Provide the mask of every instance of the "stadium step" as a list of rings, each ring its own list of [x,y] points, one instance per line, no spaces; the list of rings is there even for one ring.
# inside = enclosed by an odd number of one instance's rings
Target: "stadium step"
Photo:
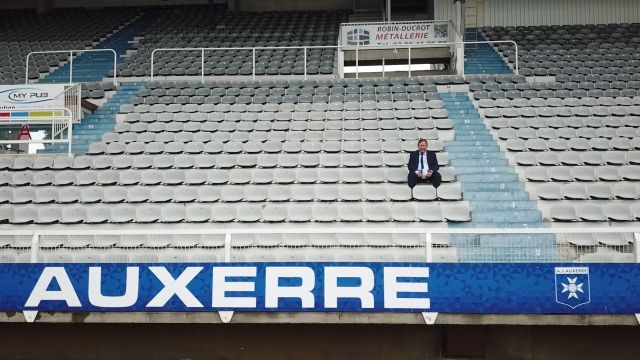
[[[73,59],[73,82],[93,82],[102,81],[113,68],[113,54],[110,52],[86,52],[81,54]],[[131,46],[130,41],[141,34],[153,22],[153,16],[145,14],[125,26],[93,47],[93,49],[112,49],[116,51],[116,60],[119,64],[121,58]],[[70,78],[70,63],[67,63],[38,81],[42,83],[68,83]]]
[[[475,45],[469,45],[465,46],[465,74],[513,74],[512,70],[507,65],[501,56],[488,44],[477,44]],[[478,31],[477,35],[478,41],[484,41],[486,40]]]
[[[471,213],[471,221],[466,223],[448,223],[453,228],[495,227],[500,228],[509,228],[546,227],[542,220],[542,216],[535,203],[526,191],[517,174],[486,127],[480,115],[469,99],[467,93],[446,93],[440,95],[448,112],[457,119],[452,121],[455,136],[453,140],[444,143],[463,193],[463,199],[469,202]],[[485,261],[514,261],[515,256],[524,261],[536,261],[536,252],[523,252],[519,254],[499,251],[492,248],[495,244],[489,244],[488,249],[482,248],[480,238],[469,238],[469,235],[457,234],[451,244],[458,247],[459,260],[468,262]],[[551,253],[555,252],[555,238],[549,235],[527,234],[527,239],[533,239],[530,244],[539,244],[537,254],[552,257]]]
[[[145,86],[141,83],[123,83],[117,89],[115,94],[93,114],[86,115],[82,122],[73,125],[73,133],[72,152],[77,155],[85,154],[90,144],[95,142],[99,142],[105,133],[113,131],[115,126],[115,118],[121,105],[130,103],[131,99],[140,89]],[[66,144],[48,144],[45,148],[38,151],[38,153],[61,153],[66,152],[68,148]]]
[[[508,166],[508,160],[504,159],[450,159],[450,164],[455,167],[456,165],[461,167],[466,166],[474,167],[472,166]]]

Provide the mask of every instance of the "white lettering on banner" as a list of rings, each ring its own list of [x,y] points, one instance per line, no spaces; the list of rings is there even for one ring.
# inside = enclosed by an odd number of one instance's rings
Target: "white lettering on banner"
[[[390,309],[430,309],[430,299],[426,298],[398,298],[398,292],[428,293],[428,283],[399,282],[398,279],[404,277],[425,278],[429,278],[429,268],[423,267],[384,267],[384,307]]]
[[[350,302],[349,311],[376,308],[375,290],[376,278],[373,268],[365,266],[327,266],[321,267],[260,265],[261,274],[264,269],[264,278],[257,278],[258,266],[212,266],[210,294],[194,293],[187,286],[199,276],[201,285],[205,273],[202,266],[185,266],[181,273],[175,278],[165,266],[148,266],[149,270],[164,286],[155,294],[143,293],[144,300],[151,298],[144,307],[162,310],[175,295],[187,309],[205,307],[198,298],[210,296],[212,309],[256,309],[257,298],[264,299],[264,309],[278,309],[282,307],[292,311],[292,305],[280,306],[279,299],[300,299],[301,309],[339,309],[339,299],[356,299],[360,301],[359,307]],[[383,272],[377,296],[383,296],[384,309],[403,310],[426,310],[430,308],[430,299],[426,297],[403,297],[401,293],[428,294],[429,267],[376,267]],[[140,292],[149,287],[140,285],[141,281],[154,281],[150,278],[141,278],[140,267],[126,266],[123,295],[103,295],[102,267],[98,266],[86,267],[87,275],[86,293],[89,303],[94,307],[107,309],[132,307],[139,301]],[[27,308],[39,307],[43,301],[64,301],[70,309],[82,306],[75,288],[64,267],[44,267],[25,304]],[[301,279],[292,286],[280,286],[280,279]],[[315,295],[322,297],[324,304],[320,306],[315,303]],[[351,284],[337,284],[342,279],[357,280]],[[245,292],[250,294],[238,296],[229,292]],[[413,282],[407,282],[405,278],[414,278]],[[117,285],[121,287],[122,279],[118,279]]]
[[[38,280],[25,304],[26,307],[38,307],[41,301],[65,301],[68,307],[80,307],[81,303],[64,267],[46,267],[43,271]],[[48,290],[54,278],[60,290]]]
[[[307,267],[267,267],[265,273],[265,306],[268,308],[278,308],[278,300],[281,298],[301,298],[302,308],[313,308],[315,305],[314,296],[312,292],[315,286],[315,274],[311,268]],[[279,286],[279,278],[297,278],[301,279],[301,285],[297,286]]]
[[[372,270],[367,267],[325,267],[325,274],[324,295],[326,308],[337,308],[338,298],[355,298],[360,299],[362,308],[374,308],[374,297],[371,292],[374,287],[374,275]],[[356,278],[360,279],[360,286],[338,286],[337,282],[339,278]]]
[[[188,284],[204,267],[187,267],[175,280],[165,267],[149,267],[149,269],[162,283],[165,287],[145,306],[150,307],[163,307],[175,294],[188,307],[203,307],[202,303],[186,288]]]
[[[138,299],[139,281],[139,267],[127,267],[125,284],[126,286],[124,294],[120,296],[106,296],[102,294],[102,267],[92,267],[89,267],[88,294],[89,302],[94,306],[108,308],[119,308],[128,307],[134,305]]]
[[[243,292],[251,292],[255,291],[255,282],[237,281],[227,281],[227,277],[255,277],[257,271],[256,267],[213,267],[213,274],[212,306],[223,308],[256,308],[256,297],[227,297],[226,292],[234,291]]]

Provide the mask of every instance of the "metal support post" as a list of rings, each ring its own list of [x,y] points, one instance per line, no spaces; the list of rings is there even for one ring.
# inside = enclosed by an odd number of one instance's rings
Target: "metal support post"
[[[204,83],[204,79],[205,61],[205,51],[203,48],[201,51],[201,83]]]
[[[68,125],[67,123],[68,131],[68,157],[72,157],[73,156],[72,149],[72,139],[73,134],[72,127],[72,118],[70,115],[68,118]]]
[[[230,262],[231,260],[231,233],[227,232],[225,235],[225,262]]]
[[[358,69],[359,63],[359,47],[357,43],[356,45],[356,57],[355,61],[356,69],[356,79],[360,78],[359,77],[359,67]]]
[[[73,83],[72,78],[73,80],[73,51],[70,51],[70,79],[69,83],[71,84]]]
[[[634,249],[635,261],[636,263],[640,263],[640,233],[634,233]]]
[[[430,233],[425,233],[425,240],[426,262],[430,264],[433,260],[433,249],[432,247],[433,243],[432,238],[432,234]]]
[[[307,77],[307,48],[306,46],[303,48],[304,52],[304,78],[306,81]]]
[[[255,81],[256,75],[256,50],[254,47],[252,50],[252,80]]]
[[[408,77],[411,77],[411,46],[409,43],[408,48]]]

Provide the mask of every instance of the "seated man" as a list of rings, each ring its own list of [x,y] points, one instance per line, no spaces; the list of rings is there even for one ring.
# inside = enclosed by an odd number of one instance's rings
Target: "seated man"
[[[412,190],[418,182],[431,182],[435,188],[438,188],[441,182],[441,176],[438,171],[439,167],[435,152],[427,151],[428,143],[426,139],[420,139],[418,142],[418,150],[410,153],[408,165],[408,185]]]

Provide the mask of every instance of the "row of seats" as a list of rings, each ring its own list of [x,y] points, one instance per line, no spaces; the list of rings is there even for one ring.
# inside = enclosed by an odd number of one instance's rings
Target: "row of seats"
[[[524,82],[520,83],[508,83],[486,82],[474,81],[469,83],[470,91],[503,91],[518,90],[522,91],[535,90],[557,90],[566,89],[573,90],[585,87],[588,91],[591,83],[591,89],[596,88],[595,84],[601,82],[610,83],[609,88],[603,89],[616,88],[638,89],[638,81],[640,81],[640,74],[634,73],[632,74],[573,74],[569,75],[565,74],[559,74],[555,76],[555,81],[550,82],[548,81]]]
[[[571,54],[559,55],[548,55],[544,54],[540,55],[524,55],[520,58],[527,67],[535,68],[541,66],[547,68],[570,66],[576,68],[580,68],[584,67],[593,68],[600,67],[605,68],[614,67],[623,68],[627,66],[634,67],[640,66],[640,60],[633,59],[635,53],[630,54],[623,59],[621,59],[615,54],[608,53],[604,54],[595,53],[591,54],[582,54],[576,55]]]
[[[350,101],[346,102],[313,103],[249,104],[234,103],[226,104],[156,104],[152,105],[146,104],[125,104],[120,107],[120,113],[128,114],[132,113],[149,112],[153,106],[164,105],[164,112],[174,113],[178,112],[191,113],[195,112],[208,113],[263,113],[285,113],[283,120],[287,120],[286,113],[329,112],[391,110],[444,110],[444,105],[437,94],[439,100],[385,101],[372,100],[359,102]],[[226,116],[238,116],[239,115],[210,115],[222,122]],[[184,120],[189,120],[189,115],[180,114],[179,117],[188,117]],[[132,118],[141,116],[130,115]],[[176,115],[167,115],[175,118]],[[195,121],[204,121],[199,118]],[[238,117],[236,121],[241,121]],[[248,121],[256,121],[252,119]]]
[[[371,119],[371,123],[361,124],[356,121],[347,121],[343,123],[325,122],[296,122],[289,124],[284,129],[277,123],[264,122],[250,123],[218,123],[212,122],[190,123],[186,126],[173,126],[173,123],[162,123],[164,130],[159,131],[140,131],[141,126],[130,126],[128,131],[103,134],[103,141],[108,143],[117,141],[127,143],[139,141],[145,143],[156,141],[167,143],[172,141],[181,142],[207,142],[214,141],[261,142],[274,141],[278,142],[341,141],[376,141],[383,140],[387,141],[410,140],[419,138],[438,139],[438,131],[432,129],[445,130],[450,130],[452,126],[449,120],[426,120],[424,125],[415,120],[384,121],[378,122]],[[636,128],[621,128],[615,129],[601,128],[611,130],[615,133],[618,129],[627,129],[635,134]],[[283,131],[287,132],[280,135],[271,135],[268,131]],[[153,130],[157,130],[161,127],[151,126]],[[117,129],[123,131],[122,126]]]
[[[443,85],[477,83],[515,84],[519,85],[528,83],[525,76],[511,74],[469,74],[464,76],[456,75],[445,75],[384,78],[364,78],[356,79],[352,78],[310,79],[282,79],[253,81],[249,80],[210,80],[205,78],[204,82],[198,80],[170,80],[150,81],[146,83],[146,88],[151,90],[158,89],[183,89],[190,88],[194,89],[205,88],[235,88],[241,91],[248,91],[245,89],[272,88],[281,88],[285,89],[296,88],[310,88],[327,87],[331,90],[335,87],[363,87],[367,86],[382,87],[404,86],[406,88],[413,85],[426,86],[426,92],[435,91],[433,85]]]
[[[284,222],[388,222],[392,221],[407,222],[415,222],[466,221],[470,220],[468,206],[450,204],[445,206],[435,203],[422,204],[416,203],[404,203],[394,204],[382,202],[374,203],[332,203],[316,203],[311,206],[307,204],[254,204],[248,203],[232,204],[145,204],[85,205],[81,204],[62,207],[55,205],[0,205],[0,222],[15,224],[44,224],[61,223],[65,224],[130,223],[149,223],[162,222],[166,223],[187,222]]]
[[[262,114],[255,116],[250,116],[245,113],[240,118],[248,121],[235,122],[236,116],[229,116],[229,121],[225,118],[223,122],[209,121],[193,121],[194,117],[201,118],[195,114],[189,117],[190,121],[182,121],[184,116],[179,116],[180,121],[175,121],[175,117],[168,121],[159,121],[160,116],[164,120],[168,118],[161,114],[157,121],[148,121],[150,116],[144,116],[140,118],[140,122],[129,122],[117,123],[114,127],[114,132],[105,134],[109,141],[113,141],[114,136],[126,136],[127,140],[136,137],[139,141],[148,142],[151,137],[157,138],[159,133],[169,133],[173,135],[162,135],[166,138],[188,139],[205,142],[212,141],[211,133],[222,132],[231,133],[229,140],[236,136],[243,136],[232,134],[238,132],[250,132],[249,139],[256,141],[266,141],[270,139],[274,141],[283,141],[287,139],[296,142],[309,137],[305,135],[301,136],[299,132],[325,132],[324,136],[318,137],[314,134],[308,136],[315,139],[334,140],[377,140],[381,139],[386,140],[403,139],[406,135],[396,132],[408,130],[451,130],[453,126],[451,121],[447,119],[418,119],[384,120],[380,121],[363,117],[357,120],[301,121],[297,120],[293,122],[277,121],[270,121],[270,116]],[[287,131],[283,134],[271,134],[270,131],[280,132]],[[255,117],[266,120],[249,121]],[[617,129],[635,129],[637,126]],[[133,120],[138,117],[127,118],[123,120]],[[299,120],[302,115],[294,115]]]
[[[0,189],[0,203],[19,204],[34,203],[38,204],[53,203],[65,204],[72,203],[138,203],[143,202],[160,203],[175,202],[179,203],[236,202],[255,202],[346,201],[411,201],[411,194],[406,184],[391,184],[375,185],[363,187],[357,184],[342,184],[337,186],[329,184],[304,184],[290,185],[256,185],[248,186],[226,185],[180,186],[87,186],[81,187],[75,186],[21,187]],[[436,189],[431,186],[419,186],[414,193],[415,198],[422,201],[445,200],[461,200],[460,187],[446,184]]]
[[[582,204],[577,205],[553,202],[550,208],[550,218],[554,221],[566,222],[581,221],[591,221],[595,222],[612,221],[616,222],[625,221],[638,221],[640,218],[640,208],[635,204],[630,206],[629,204],[613,203],[602,205],[595,203],[586,201]]]
[[[534,139],[538,138],[545,139],[554,139],[559,138],[569,140],[576,137],[588,139],[597,138],[604,138],[608,139],[621,138],[635,138],[640,135],[637,134],[639,128],[626,127],[612,128],[603,126],[598,128],[571,128],[567,127],[559,128],[530,128],[526,127],[520,128],[500,128],[497,133],[499,138],[504,140],[517,138],[524,139]]]
[[[536,194],[538,198],[545,200],[586,200],[590,199],[595,200],[607,200],[611,199],[632,200],[637,200],[640,196],[637,183],[629,182],[611,184],[607,183],[596,183],[592,184],[576,183],[557,184],[557,183],[542,184],[536,188]]]
[[[525,178],[529,181],[560,181],[564,182],[573,181],[581,181],[585,182],[592,181],[640,181],[640,166],[636,165],[616,166],[611,165],[589,166],[561,166],[556,166],[544,167],[540,166],[532,167],[527,167],[525,173]]]
[[[367,85],[359,86],[356,84],[344,86],[334,85],[313,86],[309,85],[305,86],[275,87],[275,82],[272,87],[264,84],[258,88],[248,87],[228,87],[206,86],[202,83],[193,87],[180,88],[174,87],[166,89],[164,88],[156,88],[152,89],[148,88],[141,89],[138,94],[140,97],[185,96],[193,96],[197,95],[202,96],[216,95],[221,96],[234,96],[245,95],[249,96],[260,95],[266,96],[270,95],[274,96],[295,95],[337,95],[356,94],[360,95],[367,94],[395,94],[408,93],[437,92],[437,87],[435,84],[391,85]]]
[[[545,118],[541,117],[527,118],[494,118],[489,121],[491,127],[495,129],[510,128],[518,129],[523,128],[531,128],[535,129],[548,128],[560,129],[561,128],[570,128],[578,130],[585,128],[594,128],[598,129],[604,127],[609,128],[622,129],[633,132],[631,129],[640,127],[640,117],[636,116],[628,116],[624,117],[561,117]],[[618,135],[623,137],[623,134]]]
[[[610,139],[596,137],[591,139],[581,138],[574,138],[566,139],[556,138],[547,140],[540,138],[535,138],[526,140],[518,138],[513,138],[506,140],[505,145],[508,151],[568,151],[566,150],[581,151],[598,150],[598,151],[621,150],[636,150],[640,149],[640,137],[635,137],[631,139],[627,138],[618,137]]]
[[[549,85],[547,86],[554,89],[540,90],[527,90],[523,91],[517,90],[502,91],[504,90],[490,91],[475,91],[472,96],[476,99],[491,99],[495,100],[502,99],[507,99],[514,100],[523,98],[526,99],[532,99],[537,98],[550,100],[553,98],[561,99],[574,98],[601,98],[605,97],[610,98],[627,97],[625,98],[637,97],[640,91],[635,89],[605,89],[607,90],[598,89],[577,89],[582,85],[573,83],[564,83],[568,88],[559,89],[555,89],[559,86]],[[559,103],[559,100],[551,100],[555,103]],[[519,100],[519,104],[524,102]],[[589,85],[584,85],[585,88]],[[555,105],[558,106],[565,106],[563,105]]]
[[[574,108],[604,106],[608,107],[619,106],[629,106],[640,105],[640,97],[601,97],[597,98],[591,97],[573,98],[575,97],[568,98],[548,97],[544,98],[538,97],[518,97],[511,99],[500,98],[496,99],[478,99],[477,103],[479,108],[509,108],[514,107],[518,108],[535,107],[565,107]]]
[[[600,117],[619,116],[617,117],[636,116],[640,115],[640,106],[634,105],[632,106],[595,106],[591,107],[583,106],[570,108],[566,107],[535,107],[489,108],[481,109],[481,113],[487,118],[495,118],[504,117],[508,118],[521,117],[573,117],[571,116],[586,117],[593,116]]]
[[[412,151],[411,142],[415,143],[415,139],[422,138],[430,140],[438,139],[438,131],[401,131],[399,135],[402,140],[392,140],[380,141],[381,134],[377,133],[373,130],[367,130],[369,134],[364,134],[354,131],[329,130],[330,134],[326,134],[322,131],[300,131],[298,135],[287,134],[288,139],[283,142],[279,141],[268,141],[268,132],[263,132],[265,138],[259,138],[251,133],[248,138],[253,140],[243,141],[239,140],[238,133],[232,133],[229,141],[224,143],[213,133],[200,132],[194,133],[187,132],[175,133],[170,132],[142,134],[133,133],[115,134],[105,134],[103,138],[106,153],[119,153],[136,154],[147,153],[176,152],[176,143],[184,143],[184,153],[248,153],[252,154],[267,153],[341,153],[371,153]],[[433,141],[433,151],[442,151],[442,143]],[[204,144],[209,144],[213,137],[215,145],[209,145],[205,151]],[[361,141],[361,135],[365,140]]]
[[[308,183],[381,183],[386,181],[393,183],[406,183],[408,173],[402,168],[378,168],[365,169],[351,168],[339,168],[271,169],[234,169],[230,170],[212,169],[207,170],[187,169],[162,169],[150,170],[146,169],[118,170],[44,171],[33,172],[25,171],[0,173],[0,183],[4,185],[32,187],[53,185],[60,186],[74,185],[78,186],[99,185],[166,185],[237,184],[268,184],[272,183],[281,184]],[[452,168],[441,168],[440,172],[444,182],[454,181],[455,177]]]
[[[440,97],[435,93],[421,93],[377,94],[346,94],[316,95],[306,94],[296,95],[292,94],[284,95],[221,95],[169,95],[158,97],[154,96],[140,97],[133,98],[131,102],[133,105],[146,104],[150,105],[159,104],[169,105],[174,104],[253,104],[261,105],[270,104],[304,103],[311,104],[375,101],[421,101],[438,100]]]
[[[542,67],[531,68],[532,67],[523,67],[519,68],[519,73],[528,76],[552,76],[560,74],[566,75],[583,74],[581,75],[598,74],[636,74],[639,68],[634,66],[616,67],[613,66],[606,68],[600,66],[592,68],[586,66],[577,68],[569,66],[563,68],[557,67],[563,63],[554,63],[548,62],[546,66],[554,66],[549,68],[545,68],[545,63],[540,64],[536,62],[531,62],[523,65],[534,66],[538,65]],[[604,65],[604,62],[599,62],[598,65]]]
[[[180,154],[178,155],[124,155],[108,156],[104,155],[92,156],[78,156],[73,158],[64,156],[42,156],[32,157],[28,156],[20,157],[4,156],[0,157],[0,170],[9,170],[13,173],[18,173],[27,170],[78,170],[91,169],[98,170],[139,168],[137,169],[152,168],[160,169],[179,168],[186,169],[190,168],[209,169],[224,164],[233,163],[237,165],[257,161],[257,165],[262,168],[271,168],[276,167],[280,164],[285,164],[289,167],[295,163],[299,164],[310,162],[318,156],[295,156],[269,154],[253,155],[246,154],[234,155],[198,155]],[[351,161],[361,156],[352,154],[320,154],[321,163],[323,167],[340,167],[343,156],[345,161]],[[382,157],[388,167],[403,167],[407,161],[407,156],[403,154],[389,154]],[[443,151],[435,154],[441,167],[449,164],[449,155]],[[370,156],[364,156],[369,162]]]
[[[269,104],[294,103],[336,103],[349,102],[372,101],[413,101],[436,100],[440,97],[435,93],[401,93],[397,94],[356,94],[312,95],[308,94],[296,95],[254,95],[256,96],[244,95],[235,96],[227,95],[222,96],[216,95],[202,96],[198,95],[190,96],[163,96],[159,98],[152,97],[145,103],[150,105],[157,104],[171,105],[172,104]],[[142,104],[141,99],[135,98],[133,101],[134,105]]]
[[[335,111],[382,110],[406,110],[410,109],[421,110],[431,109],[434,114],[447,114],[441,100],[426,100],[422,99],[406,100],[368,100],[359,102],[349,101],[333,101],[317,103],[306,103],[300,102],[257,104],[259,103],[246,103],[236,102],[237,98],[233,98],[227,103],[217,104],[209,103],[197,104],[193,103],[149,104],[125,104],[120,107],[120,113],[159,113],[163,112],[174,113],[180,112],[191,113],[197,112],[206,113],[218,112],[222,113],[229,112],[308,112],[312,111],[319,112]],[[438,95],[434,96],[439,99]]]
[[[139,122],[188,122],[192,121],[199,122],[231,122],[282,121],[286,122],[295,121],[320,121],[343,120],[366,120],[415,119],[445,119],[449,113],[444,109],[399,109],[361,110],[349,110],[343,111],[337,110],[319,111],[271,112],[264,112],[260,113],[252,112],[232,112],[228,113],[214,112],[198,112],[198,106],[194,107],[193,112],[182,112],[178,111],[166,113],[160,109],[153,109],[158,105],[153,105],[150,112],[140,112],[146,110],[138,107],[134,108],[135,112],[127,113],[128,108],[122,109],[126,113],[122,122],[134,123]],[[378,102],[381,107],[386,106]]]
[[[341,156],[343,165],[348,163],[352,166],[360,166],[355,164],[380,163],[397,160],[387,160],[405,156],[397,153],[414,150],[417,132],[414,132],[413,139],[402,142],[396,141],[387,145],[388,152],[393,154],[380,154],[384,149],[383,144],[374,141],[370,142],[350,141],[343,142],[335,141],[305,143],[299,142],[270,142],[264,146],[259,142],[246,142],[236,141],[223,143],[214,135],[226,133],[214,133],[212,142],[205,143],[194,141],[185,143],[176,141],[165,143],[156,141],[148,143],[136,142],[128,143],[118,142],[90,144],[87,154],[94,155],[145,154],[149,155],[162,154],[236,154],[244,152],[254,153],[258,150],[267,153],[285,153],[272,160],[262,159],[269,162],[276,161],[291,167],[304,164],[323,164],[325,160],[329,163],[335,163]],[[216,162],[220,167],[223,163],[232,168],[239,159],[234,156],[220,157]],[[597,143],[588,144],[589,148],[602,149],[606,146],[610,148],[606,139],[598,139]],[[431,151],[441,151],[445,148],[441,141],[433,140],[430,146]],[[257,155],[239,156],[245,161],[256,164],[259,160]],[[511,144],[510,149],[518,150],[520,144]],[[578,148],[585,145],[577,142],[572,148]],[[615,149],[622,146],[615,146],[620,142],[614,142]],[[530,145],[531,149],[541,145]],[[306,153],[299,155],[293,155],[302,152]],[[521,139],[510,139],[516,141]]]
[[[593,166],[608,165],[640,165],[640,151],[581,151],[577,152],[571,151],[558,152],[552,151],[546,151],[542,152],[522,152],[515,154],[515,161],[518,165],[525,166],[530,166],[541,165],[545,166],[568,165],[589,165]]]

